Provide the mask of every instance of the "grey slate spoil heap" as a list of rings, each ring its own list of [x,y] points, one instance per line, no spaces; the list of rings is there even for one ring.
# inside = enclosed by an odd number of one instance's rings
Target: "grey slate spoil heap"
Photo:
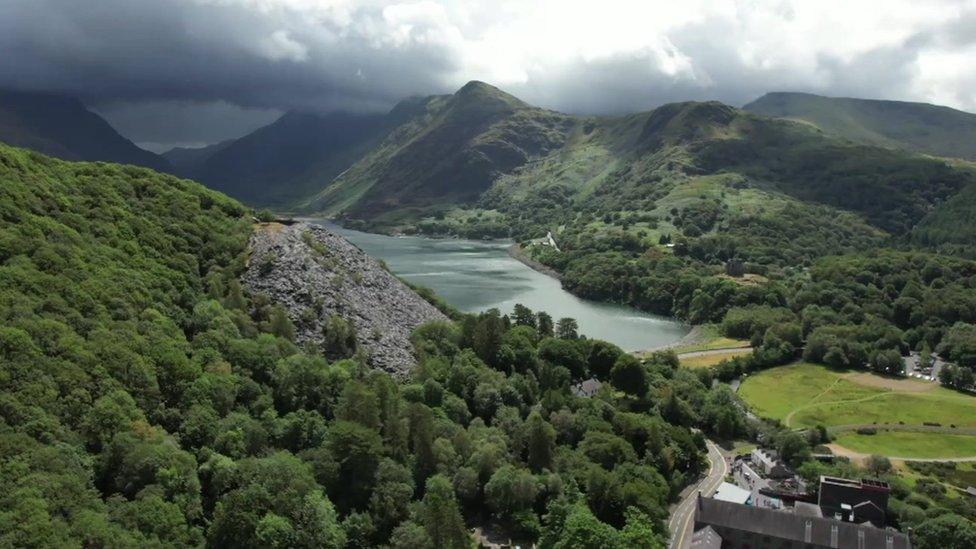
[[[253,294],[264,293],[274,303],[284,307],[296,328],[296,343],[303,346],[320,346],[324,339],[323,328],[334,314],[354,324],[359,348],[366,351],[369,365],[404,378],[416,362],[409,336],[415,328],[426,322],[448,318],[385,269],[382,264],[340,236],[320,226],[306,223],[297,223],[292,225],[269,224],[260,226],[251,238],[251,254],[247,270],[242,276],[242,285]]]

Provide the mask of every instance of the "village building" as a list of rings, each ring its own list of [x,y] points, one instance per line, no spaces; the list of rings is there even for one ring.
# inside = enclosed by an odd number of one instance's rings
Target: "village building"
[[[839,520],[858,523],[869,522],[876,526],[882,527],[886,521],[890,488],[887,482],[867,479],[853,480],[834,477],[822,476],[820,480],[820,485],[818,505],[825,516],[831,516]]]
[[[726,482],[722,482],[715,493],[712,497],[720,500],[743,504],[749,504],[752,498],[752,492],[730,483]]]
[[[806,505],[799,510],[780,511],[703,497],[699,493],[695,509],[695,532],[691,545],[696,549],[755,549],[759,548],[796,549],[911,549],[911,543],[908,536],[895,530],[878,528],[868,523],[857,524],[820,516]]]
[[[757,448],[752,452],[750,457],[754,466],[766,477],[775,479],[788,478],[794,475],[793,471],[780,459],[776,451],[768,449]]]

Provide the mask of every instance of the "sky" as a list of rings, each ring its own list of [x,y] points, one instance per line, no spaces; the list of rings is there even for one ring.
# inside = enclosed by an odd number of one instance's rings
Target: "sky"
[[[715,99],[739,106],[769,91],[803,91],[828,95],[933,102],[976,113],[976,0],[794,0],[575,1],[571,0],[96,0],[0,0],[0,87],[61,92],[79,97],[129,138],[155,151],[175,145],[196,146],[236,137],[269,123],[287,109],[383,111],[407,96],[452,92],[471,79],[489,82],[533,104],[578,114],[611,114],[645,110],[673,101]]]

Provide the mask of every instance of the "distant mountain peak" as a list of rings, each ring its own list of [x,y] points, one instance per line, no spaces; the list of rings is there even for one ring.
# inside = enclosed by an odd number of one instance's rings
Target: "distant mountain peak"
[[[454,95],[455,101],[464,102],[493,102],[497,104],[503,104],[517,109],[530,106],[516,97],[492,85],[476,80],[472,80],[459,89]]]
[[[454,95],[462,95],[474,93],[504,93],[499,88],[478,80],[471,80],[459,89]]]

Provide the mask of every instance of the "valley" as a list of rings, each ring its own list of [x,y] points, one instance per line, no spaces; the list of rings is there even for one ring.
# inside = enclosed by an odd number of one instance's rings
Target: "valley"
[[[803,2],[795,0],[695,2],[515,2],[424,0],[0,0],[0,549],[976,549],[976,0]]]
[[[318,546],[467,547],[472,532],[547,546],[599,532],[600,546],[661,548],[668,541],[667,507],[676,504],[670,527],[679,546],[695,512],[687,490],[717,484],[716,464],[739,448],[774,450],[801,478],[878,476],[893,485],[890,525],[923,530],[945,512],[969,521],[976,511],[959,501],[949,465],[923,462],[976,458],[976,334],[975,165],[966,159],[928,156],[948,138],[901,142],[860,118],[876,135],[804,115],[773,117],[715,102],[681,102],[626,116],[574,116],[536,107],[480,81],[449,94],[404,100],[385,115],[287,113],[271,125],[239,139],[130,160],[180,174],[175,177],[132,165],[64,161],[0,145],[2,294],[3,422],[6,458],[31,476],[3,479],[4,506],[20,510],[43,500],[65,511],[35,516],[34,544],[70,545],[81,538],[198,546],[297,545]],[[31,128],[19,117],[0,137],[73,160],[105,158],[54,128]],[[936,381],[903,377],[906,355],[924,365],[944,362]],[[141,522],[149,507],[171,515],[172,529],[160,532]],[[70,503],[45,487],[68,482],[87,495]],[[72,468],[50,471],[50,452]],[[911,481],[927,491],[917,498],[906,486]],[[89,136],[105,122],[89,118]]]

